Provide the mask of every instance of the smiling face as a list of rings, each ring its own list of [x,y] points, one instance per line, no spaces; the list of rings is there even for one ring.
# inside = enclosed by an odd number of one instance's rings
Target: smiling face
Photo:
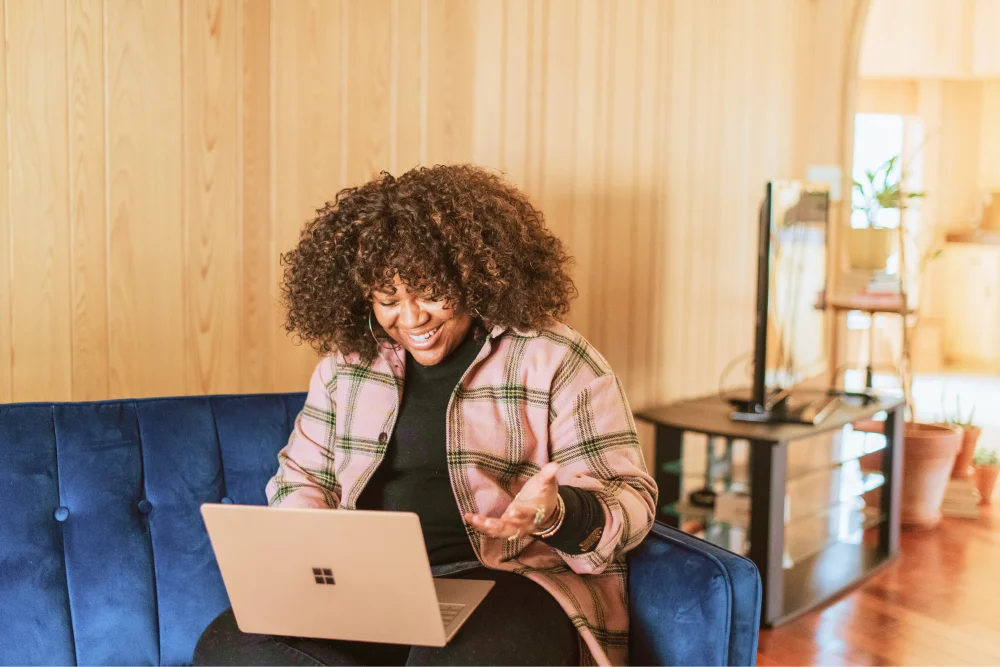
[[[473,320],[469,313],[443,301],[434,301],[423,292],[412,290],[396,276],[392,287],[374,290],[372,308],[376,319],[389,336],[404,348],[416,362],[424,366],[437,365],[462,343],[469,331]]]

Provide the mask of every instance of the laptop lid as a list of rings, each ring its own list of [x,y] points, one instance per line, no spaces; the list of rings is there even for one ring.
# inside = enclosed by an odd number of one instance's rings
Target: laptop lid
[[[440,646],[445,645],[445,632],[418,518],[414,513],[374,511],[347,511],[212,504],[203,504],[203,516],[239,628],[248,633]]]

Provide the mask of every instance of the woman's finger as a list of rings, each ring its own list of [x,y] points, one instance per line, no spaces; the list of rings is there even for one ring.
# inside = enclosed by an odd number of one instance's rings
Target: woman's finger
[[[500,538],[505,538],[517,534],[521,536],[527,535],[530,531],[531,522],[523,519],[512,520],[491,518],[476,514],[465,514],[465,520],[479,532],[491,537]]]

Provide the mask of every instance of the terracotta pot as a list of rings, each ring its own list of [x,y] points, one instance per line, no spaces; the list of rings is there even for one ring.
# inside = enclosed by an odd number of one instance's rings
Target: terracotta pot
[[[981,428],[977,426],[964,426],[962,429],[962,444],[956,459],[954,467],[951,473],[951,478],[956,479],[964,479],[969,477],[972,473],[971,465],[978,440],[981,433]]]
[[[854,430],[868,433],[884,434],[885,430],[885,421],[877,421],[869,419],[865,419],[852,423],[852,427]]]
[[[901,524],[904,529],[917,530],[933,529],[940,522],[941,516],[940,509],[950,474],[961,445],[962,434],[958,429],[946,426],[916,423],[906,423],[904,429],[903,446]]]
[[[975,467],[975,478],[976,486],[980,494],[980,504],[985,505],[989,505],[992,501],[992,497],[1000,470],[1000,466]]]

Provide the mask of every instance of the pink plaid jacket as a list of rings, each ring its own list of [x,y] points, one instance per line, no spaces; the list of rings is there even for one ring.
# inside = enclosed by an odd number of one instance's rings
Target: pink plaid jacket
[[[625,552],[643,540],[654,520],[657,487],[644,466],[632,415],[621,385],[605,360],[582,336],[563,324],[538,332],[493,331],[454,392],[447,414],[447,457],[452,487],[460,511],[499,516],[523,484],[548,461],[560,462],[559,483],[594,491],[605,509],[605,527],[595,549],[582,555],[565,554],[529,536],[515,541],[487,537],[467,528],[476,555],[487,568],[517,572],[539,583],[557,599],[579,630],[584,664],[628,664],[628,612]],[[399,409],[404,377],[402,350],[387,350],[371,364],[337,354],[323,358],[314,372],[306,401],[288,443],[279,454],[279,469],[266,488],[271,506],[352,508],[382,459]]]

